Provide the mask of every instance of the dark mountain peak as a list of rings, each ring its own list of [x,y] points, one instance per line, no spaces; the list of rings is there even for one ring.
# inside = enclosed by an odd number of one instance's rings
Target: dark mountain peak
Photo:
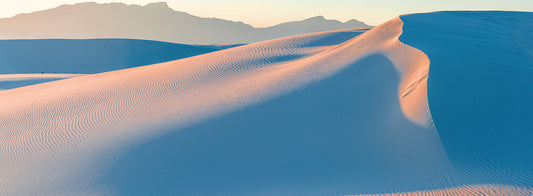
[[[69,7],[69,6],[82,7],[87,7],[92,6],[90,7],[99,6],[107,6],[111,5],[118,6],[127,6],[127,4],[119,2],[104,3],[90,2],[79,2],[81,3],[76,3],[71,5],[69,4],[58,6],[60,7],[64,6]]]
[[[324,16],[316,16],[303,20],[306,21],[324,21],[326,20]]]
[[[110,38],[144,39],[178,43],[195,44],[223,44],[250,43],[282,37],[315,32],[350,28],[367,27],[362,23],[354,20],[347,23],[343,23],[337,20],[329,20],[322,16],[316,16],[300,21],[288,22],[265,28],[255,28],[242,22],[238,22],[216,18],[205,18],[174,10],[165,2],[159,2],[142,5],[118,3],[104,3],[89,2],[70,5],[63,5],[58,7],[4,19],[0,19],[0,39],[47,39],[54,38],[77,39]]]
[[[53,11],[59,9],[69,9],[73,7],[91,7],[99,5],[97,2],[81,2],[79,3],[69,4],[65,4],[58,6],[57,7],[46,10],[37,11],[30,13],[23,13],[25,14],[29,14],[49,11]]]
[[[368,27],[370,26],[365,23],[355,19],[352,19],[344,23],[344,24],[360,27]]]
[[[73,4],[78,6],[89,5],[98,5],[98,3],[96,2],[81,2],[79,3]],[[68,5],[61,5],[64,6],[71,6],[67,4]]]
[[[150,8],[165,9],[172,9],[168,6],[167,2],[153,2],[155,3],[150,3],[144,6],[145,7]]]

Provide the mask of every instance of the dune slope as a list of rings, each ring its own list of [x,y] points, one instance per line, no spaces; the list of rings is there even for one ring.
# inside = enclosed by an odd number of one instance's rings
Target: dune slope
[[[285,94],[332,75],[353,65],[371,55],[378,55],[364,64],[380,63],[390,76],[387,80],[377,83],[374,88],[384,85],[389,86],[384,93],[395,95],[384,100],[390,107],[375,105],[367,110],[379,110],[399,126],[419,127],[406,138],[420,141],[424,148],[408,145],[408,149],[416,148],[422,149],[427,157],[423,159],[407,159],[393,152],[383,155],[395,161],[404,161],[405,167],[420,173],[420,179],[413,177],[413,183],[432,178],[444,167],[438,144],[430,126],[419,126],[407,119],[401,111],[398,94],[407,84],[400,78],[411,77],[410,72],[418,67],[415,63],[427,68],[427,60],[421,52],[398,42],[397,38],[401,32],[401,20],[395,19],[379,28],[352,39],[361,32],[357,29],[313,34],[269,41],[230,49],[191,58],[160,64],[79,77],[0,92],[3,101],[1,107],[1,124],[3,164],[2,176],[10,176],[3,179],[1,190],[8,190],[10,194],[22,191],[56,194],[84,191],[92,191],[99,176],[97,171],[105,171],[106,163],[110,163],[118,153],[125,151],[136,144],[171,130],[188,126],[203,119],[233,111],[244,106]],[[390,127],[373,128],[368,125],[360,131],[365,132],[374,130],[391,131]],[[421,167],[411,168],[408,164],[415,160],[421,161]],[[384,121],[375,116],[369,116],[361,121]],[[417,156],[403,147],[398,153],[406,153]],[[393,165],[386,164],[382,166],[392,172]],[[418,58],[402,58],[405,53]],[[385,145],[390,139],[373,145]],[[402,172],[394,178],[399,178],[407,174]],[[338,154],[340,159],[349,154]],[[401,147],[399,143],[388,148]],[[415,132],[427,133],[419,136]],[[352,131],[359,130],[356,125]],[[414,122],[419,120],[412,116]],[[329,187],[326,192],[333,191]]]
[[[441,145],[439,121],[454,124],[429,109],[434,102],[426,90],[436,90],[427,81],[431,63],[442,62],[424,54],[432,48],[420,50],[399,41],[415,32],[399,17],[363,33],[357,29],[324,32],[277,39],[233,48],[170,62],[78,77],[8,90],[0,91],[0,177],[0,193],[23,195],[107,194],[130,195],[140,194],[203,195],[330,195],[395,193],[415,194],[531,193],[526,183],[517,188],[489,179],[478,181],[461,181],[457,173],[470,168],[455,165],[458,160],[469,160],[450,152],[449,145]],[[487,170],[496,173],[523,175],[512,170],[513,165],[505,164],[510,170]],[[430,22],[413,23],[419,30],[430,26]],[[443,141],[454,144],[448,135]],[[440,14],[426,14],[441,19]]]
[[[399,39],[405,43],[424,51],[431,61],[428,86],[429,104],[435,125],[443,142],[444,147],[455,171],[455,180],[460,184],[485,183],[507,184],[533,187],[533,147],[531,142],[533,138],[533,90],[533,36],[528,32],[533,32],[533,13],[517,12],[441,12],[419,15],[415,14],[400,17],[405,23],[404,32]],[[449,28],[440,24],[455,24]]]

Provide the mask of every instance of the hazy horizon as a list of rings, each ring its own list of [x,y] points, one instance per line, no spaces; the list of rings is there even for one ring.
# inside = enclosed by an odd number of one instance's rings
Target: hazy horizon
[[[219,18],[228,20],[244,22],[258,28],[272,26],[281,23],[291,21],[297,21],[316,16],[323,16],[326,18],[345,22],[351,19],[356,19],[373,26],[377,25],[399,15],[411,13],[447,10],[496,10],[519,11],[533,11],[533,2],[524,0],[511,0],[503,2],[499,1],[484,1],[476,0],[467,2],[455,0],[445,2],[412,0],[402,1],[376,1],[362,0],[356,1],[340,0],[336,0],[325,2],[313,0],[309,1],[296,0],[288,1],[274,0],[270,2],[250,1],[239,0],[230,2],[226,0],[219,1],[211,0],[182,1],[178,0],[168,0],[164,1],[152,0],[53,0],[46,1],[19,0],[20,1],[0,2],[0,18],[7,18],[12,17],[18,14],[40,11],[57,7],[64,4],[74,4],[84,2],[91,2],[104,3],[119,2],[127,4],[131,4],[144,5],[155,2],[167,2],[170,7],[175,10],[189,13],[196,16],[208,18]]]

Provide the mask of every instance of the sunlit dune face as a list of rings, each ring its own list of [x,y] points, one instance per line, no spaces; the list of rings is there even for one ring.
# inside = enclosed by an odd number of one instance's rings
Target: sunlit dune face
[[[427,139],[422,149],[426,154],[413,169],[423,179],[434,178],[445,165],[443,152],[439,151],[439,144],[428,125],[429,114],[425,98],[425,75],[427,71],[428,62],[423,53],[398,41],[402,26],[401,20],[397,18],[356,37],[358,29],[318,33],[279,39],[247,45],[176,61],[73,78],[65,80],[24,87],[0,92],[0,139],[2,159],[0,159],[0,176],[8,176],[0,180],[0,190],[5,190],[9,193],[38,193],[45,191],[50,194],[78,193],[82,189],[101,189],[94,171],[102,171],[106,162],[137,145],[173,130],[178,130],[209,119],[298,90],[335,75],[371,55],[381,55],[389,58],[397,70],[400,80],[398,86],[400,95],[384,99],[391,107],[376,106],[376,110],[390,116],[370,120],[394,119],[394,123],[412,127],[411,121],[419,124],[427,132],[424,136],[415,135],[409,130],[381,130],[407,138]],[[394,149],[385,153],[385,159],[399,160],[407,163],[413,160],[396,154],[412,144],[389,146],[383,142],[379,150]],[[403,114],[396,112],[397,107],[401,107]],[[371,130],[352,130],[371,132]]]

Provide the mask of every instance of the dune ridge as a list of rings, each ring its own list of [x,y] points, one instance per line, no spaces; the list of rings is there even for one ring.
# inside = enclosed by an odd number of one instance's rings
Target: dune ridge
[[[350,41],[361,32],[357,29],[310,34],[257,43],[167,63],[84,76],[0,92],[2,100],[0,117],[1,121],[2,167],[1,171],[3,178],[0,187],[5,193],[45,193],[56,194],[72,182],[93,176],[90,168],[100,160],[109,160],[114,152],[119,152],[138,142],[161,134],[170,127],[182,127],[214,115],[218,115],[283,94],[338,72],[350,64],[372,53],[384,53],[400,63],[411,64],[411,59],[401,58],[403,52],[411,52],[423,57],[421,53],[396,41],[401,31],[401,20],[397,18]],[[410,79],[413,67],[399,70]],[[88,184],[78,183],[82,187],[68,186],[72,190],[81,190]]]

